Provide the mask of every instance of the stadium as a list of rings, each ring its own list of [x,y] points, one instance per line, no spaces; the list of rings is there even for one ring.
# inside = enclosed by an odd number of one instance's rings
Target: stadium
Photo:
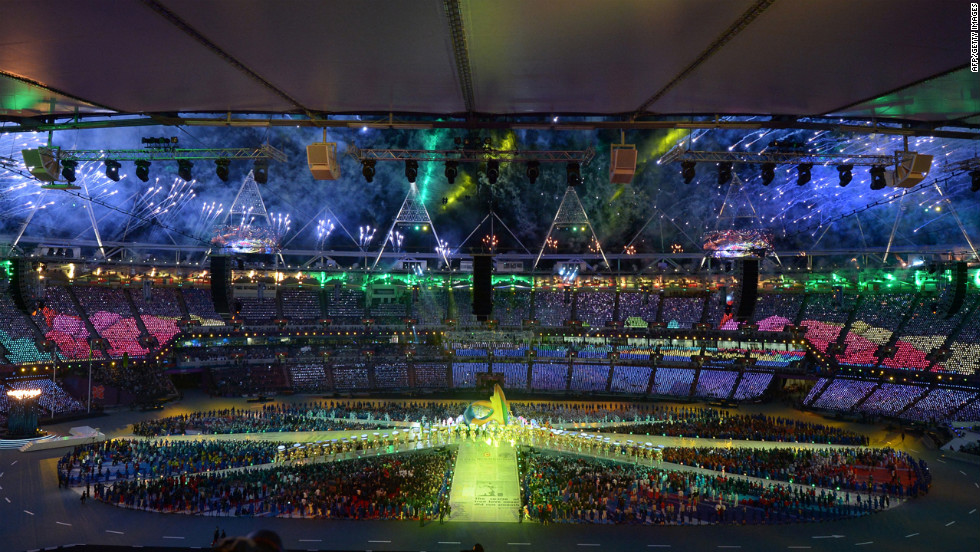
[[[41,0],[0,3],[0,491],[0,534],[6,550],[651,550],[976,550],[980,483],[980,81],[977,72],[977,3],[962,1],[730,0],[312,2],[131,0],[102,4]]]

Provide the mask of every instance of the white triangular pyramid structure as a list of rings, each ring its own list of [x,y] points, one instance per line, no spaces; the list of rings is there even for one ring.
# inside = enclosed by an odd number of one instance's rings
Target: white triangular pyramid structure
[[[549,242],[556,227],[573,226],[587,226],[607,269],[609,264],[592,225],[573,186],[568,186],[554,219],[546,235],[532,269],[536,268]]]
[[[412,182],[406,197],[389,230],[384,236],[381,247],[373,264],[372,269],[378,264],[384,251],[390,240],[388,237],[392,235],[396,227],[403,224],[408,225],[427,224],[432,231],[437,244],[441,243],[435,229],[428,212],[419,196],[419,192],[416,183]],[[448,260],[445,256],[445,252],[442,251],[443,259],[448,266]]]
[[[260,192],[252,171],[250,171],[245,179],[225,217],[225,222],[236,222],[229,219],[234,216],[240,216],[261,217],[264,222],[268,224],[268,214]]]
[[[716,230],[721,229],[726,222],[729,227],[736,227],[740,219],[750,223],[755,223],[761,225],[762,221],[743,184],[737,174],[733,172],[732,179],[724,201],[716,218]]]

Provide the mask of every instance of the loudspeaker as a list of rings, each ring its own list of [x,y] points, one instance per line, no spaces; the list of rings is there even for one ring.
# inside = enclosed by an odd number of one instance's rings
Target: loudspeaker
[[[632,180],[635,174],[637,159],[637,152],[635,145],[627,144],[611,144],[610,169],[610,183],[629,184]]]
[[[315,180],[336,180],[340,178],[341,172],[336,156],[336,143],[321,142],[308,145],[307,149],[308,165]]]
[[[887,185],[893,187],[906,188],[910,188],[918,184],[924,180],[928,174],[932,164],[933,156],[920,154],[914,152],[903,158],[902,162],[895,171],[888,171],[885,175]]]
[[[953,278],[953,284],[954,288],[953,295],[946,317],[951,317],[958,313],[962,307],[965,299],[967,284],[967,263],[961,261],[953,264],[952,268]]]
[[[742,259],[738,261],[740,275],[738,288],[735,299],[736,306],[735,311],[736,319],[741,322],[746,322],[750,320],[755,307],[758,291],[758,259]]]
[[[479,321],[486,321],[492,313],[493,303],[492,280],[492,256],[488,255],[475,255],[473,258],[473,292],[472,301],[473,313]]]
[[[60,163],[57,151],[46,147],[22,150],[25,165],[34,177],[45,182],[53,182],[58,179],[60,171]]]
[[[10,294],[17,308],[23,312],[29,314],[33,312],[37,307],[39,281],[37,272],[34,270],[33,263],[28,259],[18,257],[11,260],[12,266],[12,276],[9,287]]]
[[[231,258],[223,255],[212,255],[210,258],[210,284],[212,299],[216,312],[223,316],[230,316],[232,304],[232,273]]]

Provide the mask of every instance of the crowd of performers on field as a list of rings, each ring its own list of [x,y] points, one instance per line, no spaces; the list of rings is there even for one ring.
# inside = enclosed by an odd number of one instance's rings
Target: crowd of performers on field
[[[859,447],[787,447],[733,448],[727,440],[714,447],[656,447],[643,436],[618,441],[595,432],[564,430],[527,423],[518,417],[508,426],[425,423],[408,428],[368,430],[338,438],[302,443],[237,439],[121,439],[77,447],[58,462],[59,481],[66,486],[82,486],[97,499],[124,507],[191,514],[372,519],[446,519],[452,514],[449,499],[457,443],[466,442],[518,448],[522,496],[519,519],[553,522],[667,524],[686,523],[763,523],[821,520],[860,515],[927,492],[932,478],[925,463],[896,450]]]

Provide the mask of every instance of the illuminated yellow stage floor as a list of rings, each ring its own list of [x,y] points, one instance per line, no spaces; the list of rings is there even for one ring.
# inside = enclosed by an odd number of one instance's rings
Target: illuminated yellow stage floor
[[[489,445],[485,442],[473,442],[467,441],[460,444],[450,496],[452,509],[450,521],[496,522],[517,522],[520,493],[517,464],[516,449],[508,443],[501,443],[499,447]]]

